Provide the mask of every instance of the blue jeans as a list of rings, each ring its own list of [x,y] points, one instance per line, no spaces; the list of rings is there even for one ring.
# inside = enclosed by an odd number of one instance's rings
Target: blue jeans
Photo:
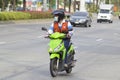
[[[63,42],[64,40],[64,45],[66,49],[65,60],[64,60],[67,65],[67,53],[69,48],[70,40],[71,39],[64,39]]]

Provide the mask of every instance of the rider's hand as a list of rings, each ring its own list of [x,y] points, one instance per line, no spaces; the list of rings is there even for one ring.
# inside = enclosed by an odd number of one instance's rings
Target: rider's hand
[[[70,34],[67,34],[66,36],[67,38],[71,38]]]

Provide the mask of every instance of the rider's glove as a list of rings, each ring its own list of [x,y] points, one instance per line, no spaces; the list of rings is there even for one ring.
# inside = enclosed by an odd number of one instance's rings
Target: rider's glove
[[[73,31],[69,31],[66,36],[67,38],[71,38],[72,34],[73,36]]]
[[[70,34],[69,33],[65,36],[68,38],[71,38]]]

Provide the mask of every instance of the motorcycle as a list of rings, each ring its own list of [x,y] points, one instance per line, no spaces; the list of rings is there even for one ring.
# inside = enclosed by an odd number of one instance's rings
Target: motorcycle
[[[66,73],[71,73],[72,69],[75,65],[76,60],[74,60],[74,57],[75,51],[73,47],[72,43],[70,43],[68,52],[67,53],[67,61],[68,67],[64,67],[64,63],[66,51],[66,49],[64,45],[63,39],[66,38],[66,34],[57,32],[56,32],[52,34],[47,36],[47,38],[51,39],[50,40],[49,47],[48,51],[50,56],[50,73],[52,77],[56,77],[58,73],[59,72],[66,71]],[[43,32],[44,31],[46,31],[48,30],[44,27],[42,27]]]

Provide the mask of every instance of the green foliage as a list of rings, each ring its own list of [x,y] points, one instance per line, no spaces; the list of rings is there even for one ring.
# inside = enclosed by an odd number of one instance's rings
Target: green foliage
[[[88,6],[87,4],[87,9],[88,11],[93,13],[97,13],[98,7],[97,8],[95,4],[89,4]]]
[[[5,5],[3,6],[6,7],[7,7],[9,2],[11,1],[9,0],[0,0],[0,7],[1,9],[3,5],[2,1],[3,1]]]
[[[50,0],[49,3],[49,5],[50,9],[54,8],[55,4],[55,0]]]
[[[19,20],[24,19],[28,19],[32,16],[28,13],[20,12],[0,12],[0,20],[4,21],[5,20]]]
[[[49,18],[53,18],[52,14],[50,13],[52,12],[41,12],[37,11],[34,11],[30,12],[0,12],[0,21],[11,20],[19,20],[32,19],[42,19]]]
[[[52,18],[53,17],[51,13],[52,12],[45,12],[33,11],[29,11],[31,12],[26,12],[29,13],[31,15],[31,19],[41,19],[48,18]]]
[[[114,16],[119,16],[120,14],[120,12],[114,12]]]

